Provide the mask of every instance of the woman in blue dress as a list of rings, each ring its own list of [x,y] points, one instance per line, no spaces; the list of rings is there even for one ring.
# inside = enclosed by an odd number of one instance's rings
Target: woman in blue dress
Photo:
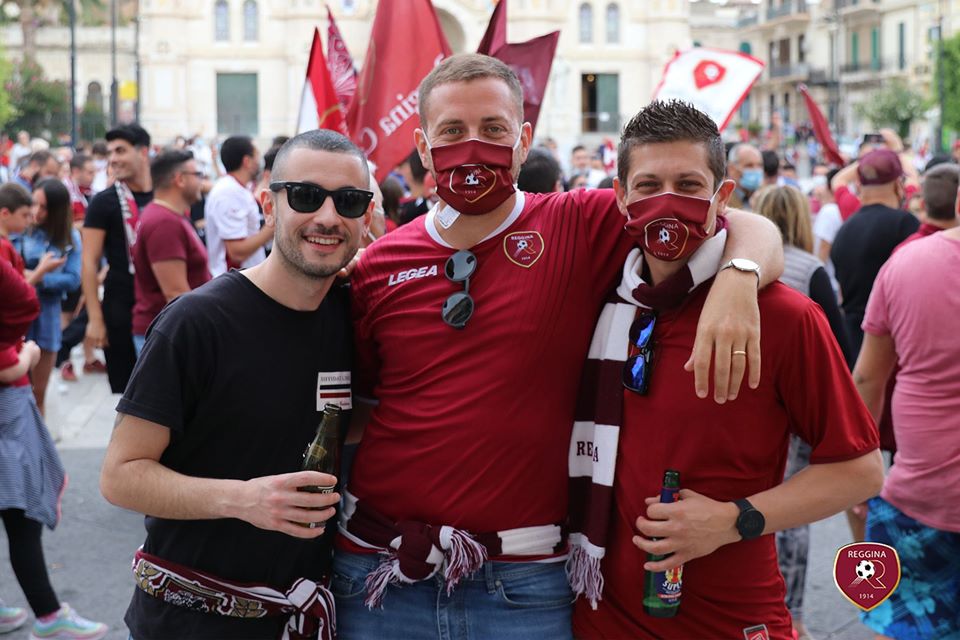
[[[33,191],[34,223],[21,237],[11,240],[24,259],[26,280],[35,286],[41,306],[40,314],[28,330],[27,339],[35,341],[41,349],[41,358],[32,375],[33,392],[39,409],[43,414],[45,393],[57,353],[61,347],[62,331],[60,313],[61,301],[66,294],[80,287],[81,264],[80,235],[73,227],[70,195],[63,183],[56,179],[47,179],[37,184]]]

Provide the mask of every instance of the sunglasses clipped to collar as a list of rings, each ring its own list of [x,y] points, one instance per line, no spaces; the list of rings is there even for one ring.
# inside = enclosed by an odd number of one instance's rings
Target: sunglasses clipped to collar
[[[311,214],[317,211],[323,204],[328,196],[332,198],[335,209],[340,216],[353,219],[362,217],[366,211],[373,197],[373,192],[366,190],[348,187],[331,191],[311,183],[286,181],[271,183],[269,187],[272,192],[286,191],[288,204],[295,212]]]
[[[645,311],[637,316],[631,326],[629,335],[632,355],[627,358],[622,370],[622,383],[625,388],[640,395],[648,395],[650,378],[653,362],[653,342],[652,338],[656,321],[656,316],[653,312]]]

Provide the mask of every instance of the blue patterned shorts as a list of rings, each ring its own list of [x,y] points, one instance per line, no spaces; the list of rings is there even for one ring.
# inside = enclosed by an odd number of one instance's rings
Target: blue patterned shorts
[[[899,586],[890,598],[874,609],[860,614],[863,622],[875,632],[899,640],[960,640],[960,533],[938,530],[919,523],[880,497],[869,500],[866,534],[867,541],[885,543],[895,548],[900,556],[902,576]]]

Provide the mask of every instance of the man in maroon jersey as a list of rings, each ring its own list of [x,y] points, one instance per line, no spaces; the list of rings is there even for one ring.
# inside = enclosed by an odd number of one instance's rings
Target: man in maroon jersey
[[[446,637],[569,638],[572,595],[564,572],[567,452],[577,387],[593,324],[632,244],[610,189],[542,195],[516,192],[513,186],[531,143],[531,126],[523,121],[521,86],[510,68],[493,58],[469,53],[444,60],[421,83],[416,141],[422,162],[436,181],[439,206],[370,246],[354,273],[353,298],[358,363],[354,394],[371,402],[356,409],[355,427],[366,427],[354,464],[342,517],[334,583],[342,638],[423,637],[429,628]],[[732,269],[720,275],[695,354],[687,364],[700,398],[706,397],[711,354],[716,350],[716,401],[736,398],[747,360],[730,356],[735,349],[750,353],[750,385],[759,384],[759,340],[756,298],[759,269],[755,263],[748,274]],[[764,284],[778,275],[781,259],[779,234],[757,216],[732,216],[733,239],[727,257],[750,256],[761,263]]]
[[[715,123],[706,115],[681,102],[656,102],[645,108],[626,125],[621,141],[615,189],[627,234],[637,245],[626,259],[615,298],[608,299],[596,327],[584,376],[570,451],[571,495],[601,499],[612,483],[615,507],[602,511],[571,506],[571,513],[589,513],[580,527],[573,523],[573,567],[584,566],[582,555],[602,556],[603,581],[597,576],[589,600],[576,603],[574,626],[577,638],[741,638],[762,630],[766,638],[789,639],[792,631],[773,533],[828,517],[878,492],[883,476],[876,429],[856,389],[824,315],[817,303],[777,282],[759,292],[764,378],[758,389],[746,391],[737,402],[720,407],[697,401],[681,369],[693,342],[709,283],[724,266],[721,254],[730,241],[723,211],[736,185],[724,177],[723,145]],[[663,572],[682,566],[682,600],[674,618],[645,614],[644,570]],[[795,433],[812,446],[810,466],[783,482],[790,433]],[[680,471],[680,500],[672,504],[654,504],[666,469]],[[671,556],[659,562],[649,561],[647,553]],[[587,492],[577,488],[580,478],[593,485]]]

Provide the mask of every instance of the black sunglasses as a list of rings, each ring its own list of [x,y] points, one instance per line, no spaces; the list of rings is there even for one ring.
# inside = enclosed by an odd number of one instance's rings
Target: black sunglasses
[[[630,328],[630,343],[637,352],[625,361],[622,372],[622,383],[625,388],[641,395],[646,395],[648,391],[653,359],[653,351],[652,336],[657,316],[652,312],[646,311],[636,317]]]
[[[473,314],[475,307],[473,298],[469,294],[469,279],[476,270],[477,262],[476,256],[468,250],[460,250],[449,257],[445,264],[444,271],[447,278],[454,283],[464,282],[463,291],[459,291],[452,294],[447,298],[442,307],[442,317],[444,322],[455,329],[463,329]]]
[[[287,182],[274,182],[270,184],[270,190],[274,192],[286,190],[288,204],[295,211],[302,213],[314,213],[321,207],[328,196],[332,198],[337,213],[342,217],[354,219],[362,217],[373,197],[372,191],[355,188],[343,188],[331,191],[310,183],[285,181]]]

